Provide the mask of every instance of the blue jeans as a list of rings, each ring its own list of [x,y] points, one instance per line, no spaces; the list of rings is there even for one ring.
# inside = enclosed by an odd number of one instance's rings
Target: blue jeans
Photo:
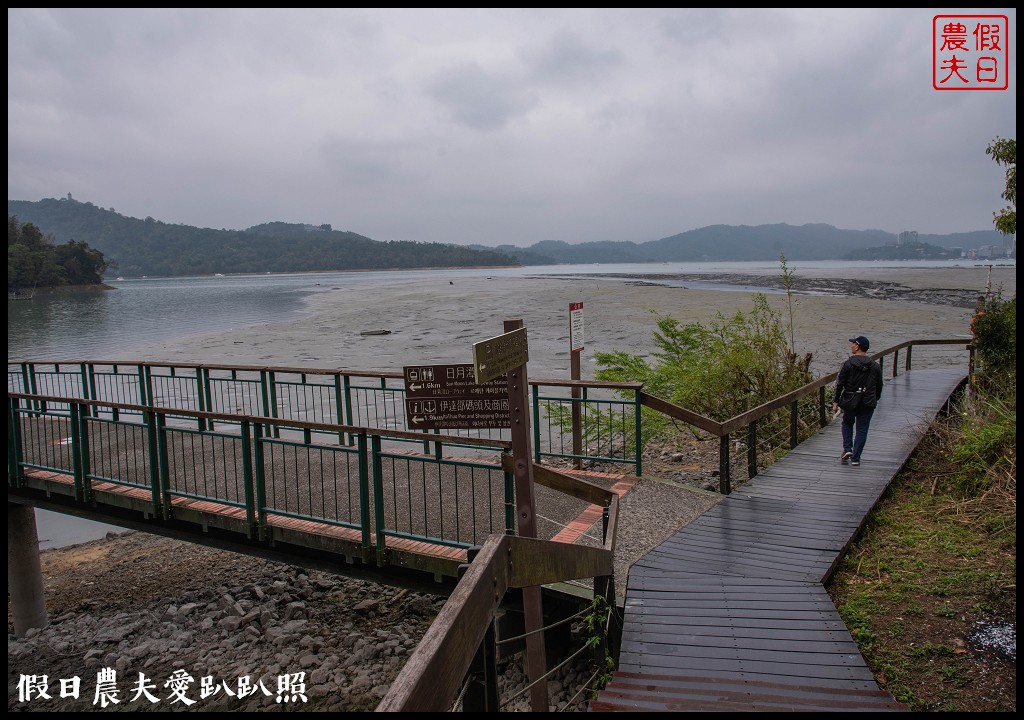
[[[842,418],[842,435],[844,452],[852,452],[852,460],[859,461],[864,448],[874,408],[869,409],[859,409],[856,413],[844,412]]]

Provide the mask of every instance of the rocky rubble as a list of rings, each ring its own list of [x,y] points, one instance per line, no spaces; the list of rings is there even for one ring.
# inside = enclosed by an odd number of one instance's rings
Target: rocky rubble
[[[72,548],[43,552],[50,624],[16,639],[9,618],[8,655],[9,711],[252,711],[256,710],[367,711],[374,710],[443,605],[444,598],[196,546],[141,533],[131,533]],[[588,676],[586,653],[548,680],[551,709],[561,709],[575,695],[574,710],[585,710],[585,693],[579,692]],[[529,711],[528,693],[516,696],[526,683],[518,657],[499,666],[505,711]],[[142,579],[158,574],[172,556],[176,571],[163,597]],[[80,555],[78,562],[54,560],[59,553]],[[80,679],[77,698],[71,696],[75,677]],[[105,552],[97,553],[90,546],[104,546]]]

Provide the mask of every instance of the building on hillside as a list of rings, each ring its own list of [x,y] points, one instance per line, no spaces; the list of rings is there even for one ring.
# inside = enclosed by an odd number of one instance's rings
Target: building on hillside
[[[986,259],[1003,258],[1008,257],[1009,254],[1003,245],[988,245],[979,247],[968,251],[968,257],[974,259]]]
[[[915,245],[919,244],[918,233],[917,231],[903,231],[898,236],[896,245],[899,246]]]
[[[1011,257],[1015,257],[1016,251],[1016,234],[1006,234],[1003,239],[1003,246],[1007,255]]]

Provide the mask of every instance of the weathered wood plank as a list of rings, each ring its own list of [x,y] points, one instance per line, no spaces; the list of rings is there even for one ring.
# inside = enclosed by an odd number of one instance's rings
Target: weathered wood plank
[[[625,615],[618,670],[609,684],[590,705],[591,711],[766,711],[907,710],[876,683],[822,584],[867,516],[964,376],[961,370],[925,370],[905,373],[889,380],[873,421],[861,467],[843,466],[840,462],[840,423],[832,423],[636,562],[630,570],[625,599]]]

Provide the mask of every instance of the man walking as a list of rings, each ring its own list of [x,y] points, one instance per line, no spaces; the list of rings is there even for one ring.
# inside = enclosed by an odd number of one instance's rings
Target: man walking
[[[883,380],[881,366],[866,355],[870,345],[868,338],[862,335],[849,339],[851,345],[851,355],[843,364],[838,374],[833,403],[833,411],[843,410],[842,427],[843,450],[840,463],[859,467],[873,413],[882,392]]]

